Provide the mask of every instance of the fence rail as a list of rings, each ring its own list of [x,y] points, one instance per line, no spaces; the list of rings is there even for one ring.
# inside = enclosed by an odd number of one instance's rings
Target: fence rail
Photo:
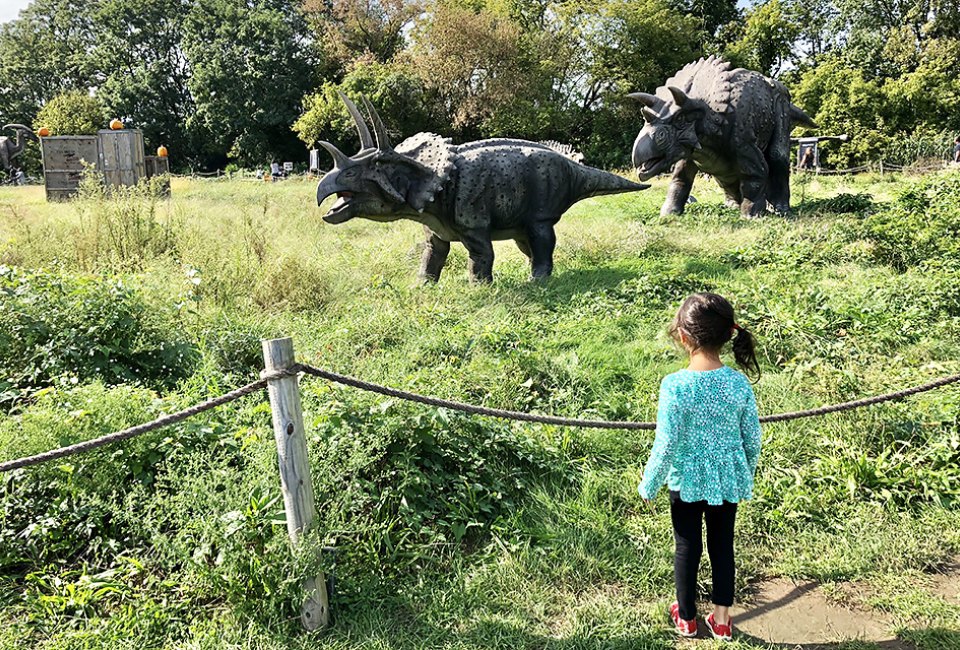
[[[881,160],[863,165],[842,169],[828,169],[824,168],[814,169],[796,169],[800,173],[806,173],[816,175],[848,175],[873,172],[881,174],[891,172],[910,174],[920,174],[949,168],[955,164],[948,160],[944,160],[937,163],[922,165],[911,164],[901,165]]]
[[[424,395],[370,382],[306,364],[296,363],[285,369],[266,374],[259,380],[181,411],[160,417],[156,420],[90,440],[26,457],[0,463],[0,473],[47,462],[138,436],[175,423],[230,402],[265,388],[269,381],[302,373],[361,390],[439,408],[444,408],[470,414],[518,421],[583,428],[638,430],[655,430],[656,422],[647,422],[572,418],[494,408]],[[760,423],[775,423],[851,410],[899,399],[960,382],[960,373],[902,390],[850,401],[800,411],[771,414],[760,417]]]

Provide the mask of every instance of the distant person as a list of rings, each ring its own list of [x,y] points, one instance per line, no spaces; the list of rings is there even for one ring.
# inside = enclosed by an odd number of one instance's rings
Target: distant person
[[[814,164],[814,158],[813,151],[812,147],[807,147],[804,151],[799,164],[800,169],[809,170],[813,168]]]
[[[669,613],[677,632],[684,637],[697,637],[697,575],[703,549],[702,524],[706,520],[707,546],[711,564],[714,611],[704,620],[712,637],[729,641],[732,637],[732,620],[729,611],[734,599],[734,527],[738,502],[752,498],[755,472],[761,447],[761,432],[753,389],[745,374],[724,365],[720,357],[722,347],[732,340],[733,354],[740,368],[760,374],[752,334],[736,323],[733,307],[724,297],[709,293],[697,293],[685,299],[670,327],[670,335],[689,353],[689,366],[664,378],[661,384],[654,444],[639,487],[640,496],[651,506],[662,484],[667,483],[676,548],[674,566],[677,598]]]
[[[281,177],[282,173],[278,162],[274,161],[271,164],[271,175],[274,177]]]
[[[953,152],[953,161],[960,164],[960,135],[959,137],[955,138]]]

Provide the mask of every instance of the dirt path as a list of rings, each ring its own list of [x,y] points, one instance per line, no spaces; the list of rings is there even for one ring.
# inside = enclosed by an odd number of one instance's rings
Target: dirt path
[[[825,589],[815,582],[775,579],[761,583],[749,601],[734,608],[733,613],[736,632],[742,641],[755,640],[758,645],[774,644],[775,648],[795,650],[839,650],[846,642],[860,641],[882,650],[925,650],[946,644],[960,644],[960,630],[945,630],[938,633],[949,637],[945,642],[940,635],[934,643],[914,642],[898,638],[895,634],[897,623],[906,624],[903,619],[896,620],[889,615],[870,608],[864,603],[873,590],[864,584],[844,583]],[[923,578],[923,592],[949,605],[960,606],[960,561],[955,561],[939,573]],[[917,628],[929,627],[929,623],[917,621]]]
[[[899,642],[889,629],[889,621],[868,610],[851,609],[830,601],[816,583],[778,579],[763,583],[751,603],[734,608],[733,614],[736,628],[740,633],[769,643],[780,644],[792,648],[798,645],[805,649],[831,645],[846,641],[859,640],[885,644],[881,647],[893,650],[913,650],[914,645]]]

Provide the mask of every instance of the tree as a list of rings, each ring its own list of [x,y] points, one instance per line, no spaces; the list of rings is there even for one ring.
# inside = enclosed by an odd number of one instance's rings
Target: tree
[[[42,127],[46,127],[55,135],[95,135],[99,130],[107,127],[108,116],[104,103],[97,98],[83,91],[68,91],[57,96],[48,102],[44,106],[38,113],[34,121],[34,130],[38,131]]]
[[[402,62],[381,63],[369,58],[356,61],[341,83],[326,82],[318,91],[304,98],[304,112],[292,128],[309,148],[322,139],[335,143],[345,151],[360,147],[354,124],[337,92],[343,92],[357,101],[362,94],[373,103],[392,135],[401,138],[422,131],[440,128],[431,119],[429,102],[422,78],[407,64]]]
[[[794,52],[793,63],[800,64],[805,60],[817,57],[841,45],[841,33],[837,28],[840,14],[834,0],[781,0],[790,20],[798,31],[794,44]]]
[[[519,26],[508,17],[449,4],[437,4],[416,26],[413,33],[414,46],[412,56],[415,68],[439,102],[441,110],[448,115],[454,129],[464,138],[512,135],[517,136],[528,135],[535,129],[536,117],[531,112],[538,100],[550,92],[550,79],[540,69],[538,60]]]
[[[849,67],[840,57],[828,57],[802,75],[798,84],[792,89],[794,102],[803,107],[819,125],[822,133],[835,134],[845,133],[851,135],[851,140],[844,144],[828,143],[824,144],[824,161],[840,167],[850,167],[879,159],[890,142],[890,129],[884,127],[890,122],[886,97],[880,82],[866,78],[862,71]]]
[[[302,15],[287,2],[260,0],[195,0],[184,22],[183,47],[192,72],[187,84],[196,105],[196,111],[187,121],[187,126],[203,138],[207,153],[216,156],[226,155],[248,165],[261,164],[274,157],[301,159],[306,155],[290,127],[299,115],[303,96],[316,87],[319,60]]]
[[[353,60],[368,56],[381,63],[387,63],[403,50],[405,43],[403,31],[422,10],[421,3],[416,0],[304,0],[303,9],[309,23],[317,34],[327,57],[342,71],[346,71]]]
[[[181,47],[182,32],[184,24],[184,0],[152,0],[146,4],[138,0],[101,0],[91,18],[98,37],[92,56],[104,76],[97,93],[114,115],[121,116],[128,125],[142,129],[148,150],[165,143],[179,160],[200,163],[202,144],[187,131],[187,120],[196,110],[189,88],[190,69]]]
[[[89,54],[97,40],[89,14],[94,0],[34,0],[16,19],[0,26],[0,123],[16,122],[29,124],[46,101],[67,90],[85,90],[96,85],[97,76],[95,67]]]
[[[768,75],[778,73],[790,56],[794,44],[801,31],[799,26],[783,5],[780,0],[769,0],[763,4],[758,5],[747,13],[746,20],[739,38],[728,46],[724,53],[726,58],[738,66],[759,71]]]
[[[737,0],[672,0],[671,7],[677,12],[698,18],[698,28],[702,35],[701,47],[705,48],[711,45],[720,32],[720,28],[732,22],[740,20],[742,16],[737,6]]]

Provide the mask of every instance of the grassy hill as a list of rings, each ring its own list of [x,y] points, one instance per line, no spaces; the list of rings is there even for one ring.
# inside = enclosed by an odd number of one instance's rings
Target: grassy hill
[[[510,242],[497,243],[493,285],[469,285],[463,247],[455,246],[440,284],[414,286],[422,233],[412,222],[323,224],[311,183],[294,180],[272,184],[174,179],[172,200],[88,197],[72,204],[46,204],[40,188],[0,188],[0,459],[14,458],[130,426],[255,379],[261,367],[259,339],[292,335],[301,360],[340,372],[428,394],[512,409],[607,419],[653,420],[659,380],[684,364],[664,327],[687,294],[708,289],[731,298],[741,323],[758,334],[763,372],[756,389],[762,414],[798,409],[894,390],[960,371],[960,173],[916,179],[885,177],[794,179],[794,217],[747,220],[720,206],[721,192],[705,178],[694,189],[698,201],[682,217],[659,218],[665,181],[644,193],[587,200],[560,221],[554,278],[544,284],[528,284],[526,260]],[[332,555],[291,557],[283,524],[269,407],[260,394],[132,442],[0,477],[0,648],[463,648],[681,648],[663,624],[672,593],[672,541],[665,497],[651,515],[635,495],[652,432],[574,430],[460,416],[303,378],[302,390],[319,514],[317,543],[336,547],[335,626],[325,634],[301,634],[294,599],[300,577],[334,562]],[[765,427],[756,498],[741,509],[738,527],[738,595],[770,575],[861,582],[875,590],[869,605],[888,618],[890,630],[926,649],[960,647],[960,606],[924,589],[924,575],[960,553],[960,389],[954,386],[892,405]],[[767,647],[746,639],[731,647]]]

